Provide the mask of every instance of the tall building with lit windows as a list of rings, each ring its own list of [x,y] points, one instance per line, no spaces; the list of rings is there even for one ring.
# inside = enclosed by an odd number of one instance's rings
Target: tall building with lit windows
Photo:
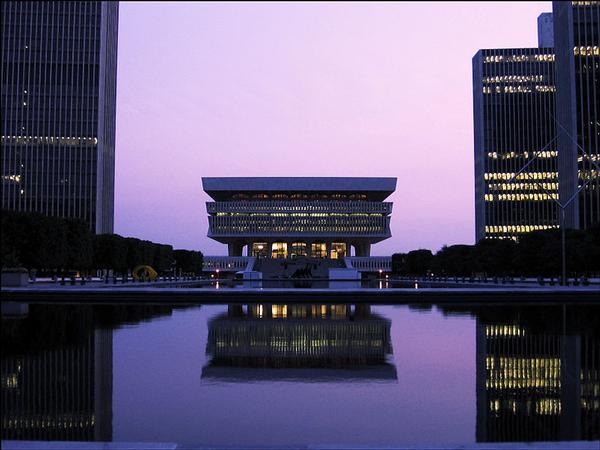
[[[20,211],[35,211],[51,216],[80,218],[99,234],[113,231],[116,89],[118,2],[72,1],[8,1],[1,4],[2,43],[1,56],[1,102],[2,208]]]
[[[557,106],[559,166],[560,201],[566,203],[588,179],[589,181],[565,211],[566,228],[578,228],[585,229],[596,223],[600,223],[600,172],[597,167],[600,162],[600,1],[554,1],[553,6],[556,65]]]
[[[473,72],[475,155],[476,240],[486,237],[516,238],[523,233],[558,227],[561,219],[560,211],[553,198],[564,204],[564,224],[565,228],[586,229],[600,221],[600,1],[553,1],[553,14],[545,13],[538,18],[538,49],[482,50],[473,58]],[[526,165],[526,169],[515,181],[513,175]]]
[[[239,177],[230,178],[202,178],[204,191],[215,201],[206,203],[209,223],[208,237],[228,245],[230,256],[242,256],[246,247],[246,255],[261,258],[287,258],[308,257],[336,259],[351,255],[351,247],[355,248],[355,256],[370,256],[370,245],[391,237],[390,218],[393,203],[384,201],[396,189],[396,178],[381,178],[259,177],[255,178]]]
[[[517,239],[519,235],[532,231],[558,227],[557,207],[554,200],[558,198],[558,181],[556,131],[553,119],[555,96],[554,69],[554,54],[552,48],[522,48],[518,49],[482,49],[473,57],[473,90],[474,112],[476,234],[477,241],[483,238],[508,238]],[[540,27],[540,43],[547,43],[547,28]],[[527,169],[513,180],[516,173],[527,164]]]

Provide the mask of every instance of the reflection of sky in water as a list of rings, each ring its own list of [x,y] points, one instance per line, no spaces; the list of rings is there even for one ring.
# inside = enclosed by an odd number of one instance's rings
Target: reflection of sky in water
[[[316,381],[311,379],[258,382],[253,381],[235,382],[201,379],[202,369],[206,366],[207,320],[228,310],[226,306],[207,306],[197,309],[174,311],[171,317],[114,332],[113,437],[115,441],[161,441],[209,444],[250,444],[369,443],[374,444],[444,442],[466,443],[475,441],[476,398],[475,393],[475,321],[467,316],[444,317],[439,311],[415,311],[406,307],[374,306],[372,312],[391,320],[391,335],[393,354],[387,361],[396,366],[396,381],[355,379]]]

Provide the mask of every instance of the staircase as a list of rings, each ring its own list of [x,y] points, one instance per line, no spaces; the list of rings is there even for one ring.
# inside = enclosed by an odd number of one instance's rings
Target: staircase
[[[313,258],[307,257],[300,257],[298,258],[275,259],[265,258],[257,259],[253,270],[262,272],[264,279],[321,278],[326,279],[328,276],[329,268],[341,268],[345,267],[344,260],[340,259]]]

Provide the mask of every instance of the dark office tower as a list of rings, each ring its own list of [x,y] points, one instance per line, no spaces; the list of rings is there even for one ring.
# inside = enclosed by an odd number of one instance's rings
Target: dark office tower
[[[557,208],[554,199],[558,198],[557,152],[554,138],[556,133],[552,115],[554,108],[554,56],[552,48],[526,48],[522,49],[493,49],[481,50],[473,57],[473,73],[475,174],[476,238],[516,238],[527,232],[558,227]],[[547,41],[548,32],[540,26],[540,42]],[[527,169],[511,182],[512,177],[529,162]]]
[[[591,181],[565,211],[565,224],[567,228],[587,228],[592,224],[600,222],[600,173],[590,160],[600,164],[600,1],[554,1],[553,5],[556,66],[557,106],[559,166],[560,182],[560,199],[564,202],[572,196],[586,179]]]
[[[2,208],[21,211],[36,211],[51,216],[83,218],[99,234],[113,231],[116,85],[118,2],[51,1],[45,2],[2,2],[1,70]]]

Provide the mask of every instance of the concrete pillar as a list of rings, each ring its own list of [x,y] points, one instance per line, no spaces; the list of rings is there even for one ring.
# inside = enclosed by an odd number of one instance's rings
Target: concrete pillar
[[[243,310],[242,305],[236,305],[228,305],[228,317],[236,318],[243,317]]]
[[[355,306],[354,313],[354,317],[357,318],[366,318],[370,317],[371,313],[371,305],[367,304],[356,304]]]
[[[363,257],[369,257],[370,255],[370,250],[371,244],[362,242],[355,247],[356,251],[356,256]]]
[[[228,246],[228,252],[229,256],[233,257],[236,256],[242,256],[243,247],[243,243],[237,242],[235,243],[229,243]]]

